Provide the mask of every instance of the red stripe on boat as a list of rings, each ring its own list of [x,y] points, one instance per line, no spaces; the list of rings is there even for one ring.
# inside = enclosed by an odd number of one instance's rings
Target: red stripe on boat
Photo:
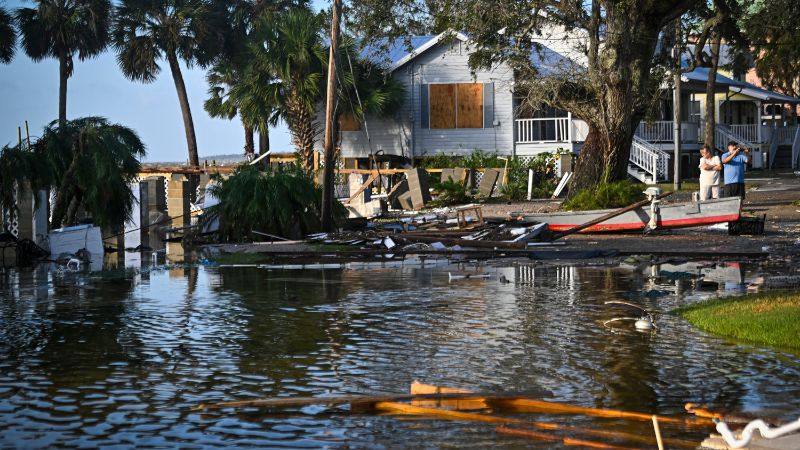
[[[678,219],[665,221],[657,220],[657,228],[669,228],[688,227],[726,222],[735,221],[739,220],[740,214],[731,214],[727,215],[697,218]],[[646,222],[634,222],[630,223],[612,223],[610,224],[602,223],[592,226],[580,231],[581,233],[590,232],[634,231],[641,230],[646,226]],[[552,225],[548,224],[550,230],[559,232],[568,230],[581,224],[556,224]]]

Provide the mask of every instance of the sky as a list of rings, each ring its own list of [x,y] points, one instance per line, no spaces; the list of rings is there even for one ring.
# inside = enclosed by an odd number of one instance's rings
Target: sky
[[[166,61],[159,61],[162,70],[155,82],[148,84],[127,80],[120,72],[113,53],[108,51],[95,58],[83,62],[76,59],[74,73],[68,82],[67,105],[67,118],[72,119],[85,116],[102,116],[111,121],[134,129],[148,148],[145,162],[171,161],[182,162],[187,160],[188,154],[181,112],[173,80]],[[17,52],[11,64],[0,65],[0,145],[17,144],[17,127],[22,127],[23,137],[26,119],[32,137],[41,135],[42,128],[58,117],[58,65],[55,59],[47,59],[35,64],[18,46]],[[212,119],[203,109],[203,103],[207,97],[208,85],[205,80],[205,71],[196,67],[191,69],[183,65],[182,69],[194,122],[200,157],[214,155],[243,153],[244,134],[240,120]],[[274,153],[293,152],[288,131],[284,123],[270,131],[270,143]],[[0,4],[10,11],[22,5],[32,6],[32,2],[0,2]],[[314,6],[323,6],[324,2],[317,0]]]

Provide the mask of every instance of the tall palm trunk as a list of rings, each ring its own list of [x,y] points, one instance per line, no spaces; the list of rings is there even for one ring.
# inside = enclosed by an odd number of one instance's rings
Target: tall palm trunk
[[[252,126],[244,125],[245,139],[245,153],[252,156],[255,152],[254,139],[254,131]]]
[[[259,155],[263,155],[267,153],[270,149],[270,145],[269,134],[268,130],[259,130]],[[269,168],[270,162],[270,157],[268,156],[262,160],[262,164],[264,168]]]
[[[77,137],[77,141],[73,143],[73,157],[69,166],[63,177],[54,201],[51,228],[58,228],[64,225],[65,220],[70,216],[69,208],[70,202],[75,198],[75,192],[73,188],[75,185],[74,179],[78,169],[79,164],[84,154],[85,136],[86,130],[82,129]],[[62,132],[65,128],[59,127]]]
[[[59,114],[58,119],[59,127],[62,131],[66,125],[66,112],[67,94],[68,72],[68,61],[66,52],[62,51],[59,55]]]
[[[177,56],[174,51],[165,52],[169,63],[176,89],[182,113],[187,142],[190,166],[199,166],[199,159],[195,131],[187,94],[186,89],[180,68]]]
[[[289,118],[289,126],[295,146],[300,154],[306,172],[310,174],[313,170],[314,141],[317,134],[317,126],[313,117],[313,113],[303,102],[299,100],[299,94],[293,94],[288,102]]]
[[[705,122],[704,137],[704,144],[709,146],[715,149],[716,105],[715,107],[716,99],[715,93],[716,77],[719,63],[720,47],[720,39],[716,34],[712,38],[711,49],[711,66],[708,71],[708,77],[706,87],[705,112],[704,118]],[[724,147],[725,143],[719,143]]]

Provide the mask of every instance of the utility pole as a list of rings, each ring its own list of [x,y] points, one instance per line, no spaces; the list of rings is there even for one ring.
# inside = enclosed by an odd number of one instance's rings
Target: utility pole
[[[333,182],[335,166],[334,155],[334,144],[335,128],[334,113],[336,86],[336,62],[338,51],[338,43],[340,31],[340,18],[342,6],[342,0],[333,0],[332,18],[327,87],[324,145],[323,191],[322,196],[321,221],[323,231],[331,231],[333,227]]]
[[[681,20],[676,18],[675,37],[675,42],[673,48],[673,55],[675,59],[673,98],[673,118],[674,166],[673,189],[678,192],[681,187],[680,169],[681,157],[681,59],[680,44],[682,36],[681,29]]]

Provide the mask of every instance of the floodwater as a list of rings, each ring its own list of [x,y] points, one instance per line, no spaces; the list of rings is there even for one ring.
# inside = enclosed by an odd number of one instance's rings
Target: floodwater
[[[735,293],[762,268],[739,263],[616,267],[500,267],[492,265],[363,268],[356,270],[269,270],[261,268],[157,267],[148,270],[94,274],[48,273],[43,269],[0,274],[0,447],[12,448],[164,448],[555,448],[560,444],[498,434],[493,424],[402,417],[350,411],[347,407],[312,406],[279,410],[221,410],[203,414],[189,410],[200,403],[268,397],[407,392],[413,380],[486,392],[548,392],[551,399],[586,406],[618,408],[649,413],[679,414],[688,400],[726,410],[751,412],[784,420],[795,419],[800,408],[800,357],[791,354],[769,351],[705,335],[667,312],[675,307],[722,294]],[[652,437],[651,425],[573,416],[552,416],[493,411],[500,415],[590,428],[619,429]],[[656,332],[635,332],[630,321],[613,330],[603,327],[603,320],[632,313],[603,304],[612,299],[639,304],[656,315]],[[661,427],[666,436],[701,441],[708,431]],[[490,273],[491,277],[449,281],[448,272]],[[650,445],[575,435],[580,438],[638,447]],[[501,284],[500,273],[511,282]]]

